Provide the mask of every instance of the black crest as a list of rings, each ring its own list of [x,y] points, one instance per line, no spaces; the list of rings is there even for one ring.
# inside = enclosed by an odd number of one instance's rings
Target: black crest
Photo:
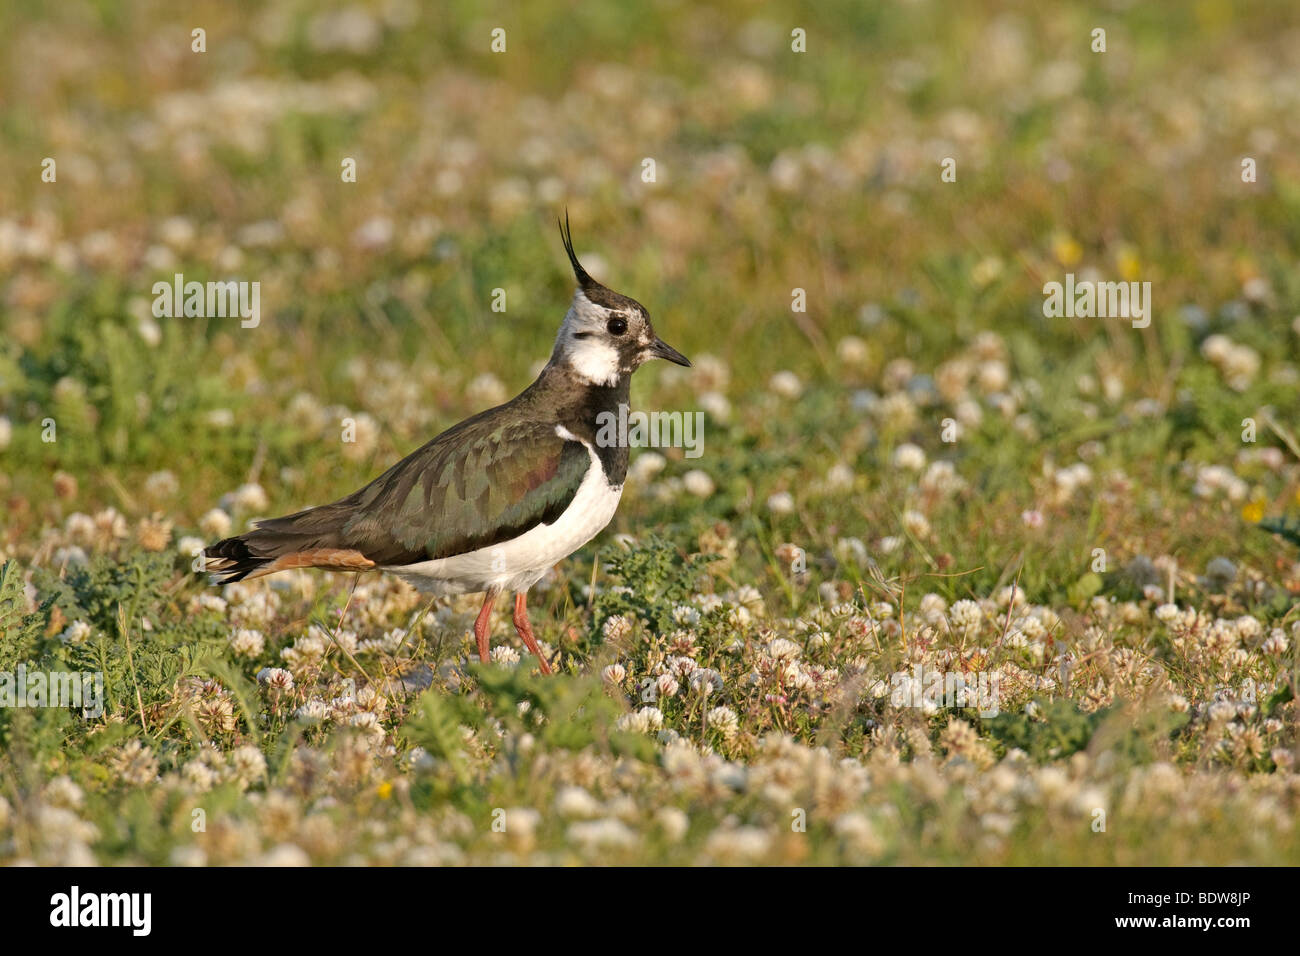
[[[635,301],[612,291],[600,283],[588,274],[579,261],[574,250],[569,223],[569,217],[566,209],[563,222],[557,221],[564,246],[580,288],[590,301],[608,308],[619,309],[632,307],[641,308]]]
[[[568,213],[566,208],[564,221],[561,223],[557,220],[560,230],[563,243],[578,283],[584,290],[593,287],[600,287],[598,283],[586,272],[576,256],[572,241]]]

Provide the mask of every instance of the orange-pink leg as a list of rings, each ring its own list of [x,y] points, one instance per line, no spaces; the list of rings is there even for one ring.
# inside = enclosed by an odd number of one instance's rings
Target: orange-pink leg
[[[551,674],[551,668],[543,654],[534,635],[527,612],[526,603],[526,592],[517,592],[516,597],[513,621],[518,634],[530,652],[537,656],[542,674]]]
[[[490,589],[485,595],[484,604],[476,619],[473,629],[476,637],[480,660],[486,664],[489,660],[489,650],[490,616],[499,592]]]

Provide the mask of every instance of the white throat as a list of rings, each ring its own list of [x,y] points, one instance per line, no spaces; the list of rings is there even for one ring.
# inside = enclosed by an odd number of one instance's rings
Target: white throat
[[[574,372],[576,376],[588,384],[606,386],[611,386],[617,383],[620,373],[618,352],[607,344],[593,339],[575,341],[565,351],[563,360]]]
[[[568,366],[579,379],[590,385],[611,386],[616,384],[620,376],[620,352],[603,336],[607,312],[589,301],[580,289],[576,293],[559,331],[556,342],[556,363]]]

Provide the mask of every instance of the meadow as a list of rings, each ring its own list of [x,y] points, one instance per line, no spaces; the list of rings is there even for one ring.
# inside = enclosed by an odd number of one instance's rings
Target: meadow
[[[8,2],[0,12],[0,688],[14,674],[99,674],[103,708],[0,705],[0,865],[878,864],[1297,865],[1300,809],[1300,270],[1300,21],[1291,2],[1031,2],[507,4],[121,2]],[[499,609],[490,664],[478,663],[471,631],[477,596],[429,602],[397,579],[302,570],[218,588],[195,566],[197,549],[254,521],[342,497],[454,422],[517,394],[545,362],[574,286],[554,222],[567,208],[581,261],[598,279],[646,304],[661,336],[695,361],[690,370],[654,362],[633,378],[633,408],[705,416],[698,458],[680,447],[638,448],[614,523],[532,591],[533,626],[558,673],[543,678]],[[1069,281],[1151,283],[1148,320],[1046,314],[1044,285]],[[158,308],[176,278],[259,283],[257,319]],[[974,701],[947,694],[957,673],[989,692]]]

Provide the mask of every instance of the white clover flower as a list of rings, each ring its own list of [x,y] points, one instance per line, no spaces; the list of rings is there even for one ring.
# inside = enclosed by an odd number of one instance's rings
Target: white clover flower
[[[1009,585],[1000,589],[995,596],[995,600],[998,606],[1004,608],[1010,605],[1014,607],[1023,607],[1026,601],[1023,589],[1015,585]]]
[[[626,679],[627,673],[625,668],[621,664],[616,663],[606,666],[602,671],[602,679],[608,683],[615,685],[620,685]]]
[[[65,546],[57,549],[53,554],[52,563],[56,567],[87,564],[89,559],[84,549],[78,546]]]
[[[77,866],[90,866],[95,864],[95,860],[87,845],[98,838],[99,830],[92,824],[83,820],[73,811],[64,807],[41,805],[36,808],[34,830],[41,835],[42,841],[48,846],[62,846],[65,859],[60,862]]]
[[[832,828],[836,836],[859,851],[874,854],[884,850],[884,844],[877,835],[875,829],[865,815],[859,812],[849,812],[841,815],[834,820]]]
[[[263,652],[265,644],[264,636],[260,630],[244,628],[235,630],[229,639],[229,644],[233,653],[237,656],[249,658],[255,658]]]
[[[698,663],[691,658],[683,655],[684,656],[670,656],[665,660],[664,665],[668,672],[680,677],[687,676],[699,667]]]
[[[699,394],[697,401],[701,409],[711,418],[724,424],[730,420],[732,410],[731,403],[723,393],[715,390],[708,390]]]
[[[291,690],[294,686],[294,677],[290,671],[280,668],[264,668],[257,673],[257,681],[272,689],[285,690]]]
[[[602,631],[605,641],[617,641],[627,636],[632,630],[632,621],[624,615],[613,615],[604,622]]]
[[[347,716],[345,721],[347,725],[354,727],[373,737],[382,737],[384,733],[377,714],[369,711],[358,711]]]
[[[269,507],[269,499],[265,491],[259,484],[251,482],[240,486],[231,494],[231,500],[235,507],[243,512],[259,513]]]
[[[318,699],[312,699],[300,706],[295,712],[295,718],[306,721],[318,723],[322,722],[329,718],[331,712],[329,707],[325,702]]]
[[[1165,603],[1156,608],[1154,613],[1157,620],[1166,625],[1172,625],[1181,617],[1181,613],[1177,605],[1169,603]]]
[[[144,481],[144,492],[150,497],[156,499],[168,498],[176,494],[179,488],[178,480],[172,472],[167,470],[151,473]]]
[[[374,417],[364,412],[357,412],[346,416],[344,424],[349,425],[342,446],[342,456],[353,461],[362,461],[367,459],[377,445],[380,435],[380,427]]]
[[[697,497],[706,498],[712,496],[716,489],[714,481],[707,473],[699,469],[692,469],[682,476],[683,486],[687,492]]]
[[[965,630],[974,628],[979,626],[983,619],[983,613],[978,603],[968,599],[962,599],[953,604],[949,612],[949,619],[954,629]]]
[[[852,488],[856,475],[855,471],[847,464],[842,462],[832,465],[827,472],[825,482],[827,488],[833,490],[846,490]]]
[[[636,483],[641,484],[647,483],[665,469],[667,461],[663,455],[655,451],[645,450],[640,453],[632,464],[631,469],[631,476]]]
[[[63,644],[76,645],[84,644],[92,635],[92,628],[88,623],[82,620],[77,620],[72,623],[60,633],[59,639]]]
[[[658,676],[656,680],[656,686],[658,694],[664,697],[674,697],[679,688],[679,682],[672,674],[666,673]]]
[[[570,819],[590,819],[598,815],[601,809],[600,804],[587,790],[579,786],[565,786],[558,791],[555,801],[556,812],[562,817]]]
[[[980,404],[973,399],[966,398],[957,402],[954,407],[954,416],[959,424],[968,428],[977,428],[983,421],[984,411]],[[988,401],[993,402],[995,397],[990,396]],[[960,437],[960,431],[958,431],[958,437]]]
[[[1220,725],[1225,724],[1235,716],[1236,712],[1236,708],[1234,704],[1226,701],[1217,701],[1209,706],[1208,711],[1208,716],[1211,724],[1215,724]]]
[[[794,372],[783,370],[775,373],[768,382],[769,390],[780,397],[791,400],[799,398],[803,391],[803,386],[798,376]]]
[[[879,400],[872,410],[884,428],[899,431],[909,429],[915,424],[917,417],[917,406],[907,392],[894,392]]]
[[[859,337],[852,335],[841,337],[837,344],[836,349],[838,357],[846,363],[855,365],[864,363],[869,357],[869,351],[867,343]]]
[[[492,648],[489,655],[492,662],[496,664],[501,664],[507,666],[516,666],[520,661],[520,655],[518,650],[508,645],[499,645]]]
[[[658,809],[655,814],[655,821],[669,841],[675,843],[684,838],[689,829],[689,818],[685,812],[678,807],[664,806]]]
[[[868,556],[867,548],[862,540],[857,537],[838,538],[833,547],[833,552],[837,560],[862,566],[866,564]]]
[[[227,512],[219,508],[213,508],[204,514],[199,520],[199,528],[208,536],[212,538],[224,538],[229,535],[232,525],[231,517]]]
[[[618,729],[636,733],[648,733],[659,730],[663,724],[664,716],[658,708],[651,706],[645,706],[634,712],[622,715],[616,723]]]
[[[156,781],[158,772],[158,762],[154,752],[138,740],[132,740],[123,746],[112,760],[111,769],[122,781],[133,787],[144,787]],[[4,821],[0,820],[0,827]]]
[[[193,558],[203,551],[205,546],[204,539],[191,535],[181,537],[176,544],[176,552],[181,555],[187,558]]]
[[[638,837],[628,826],[619,820],[609,818],[582,822],[571,824],[566,832],[566,838],[588,852],[601,849],[628,849],[637,845]]]
[[[265,757],[257,747],[249,745],[237,747],[230,755],[230,763],[233,774],[236,779],[246,784],[250,784],[259,781],[265,777],[267,767]]]
[[[709,594],[698,594],[692,597],[692,601],[698,606],[703,613],[708,613],[721,607],[723,602],[720,596],[711,593]]]
[[[784,667],[783,676],[795,690],[806,693],[812,692],[816,687],[816,682],[810,673],[796,662],[791,662]]]
[[[65,531],[72,540],[84,544],[89,544],[93,539],[96,531],[94,520],[90,516],[80,512],[74,512],[65,520]]]
[[[1236,344],[1229,351],[1220,366],[1220,370],[1229,386],[1237,391],[1245,391],[1257,375],[1261,365],[1260,355],[1253,349],[1248,346]]]
[[[919,483],[922,490],[933,494],[948,495],[956,492],[965,487],[965,481],[956,473],[954,464],[949,461],[935,461],[929,465]]]
[[[731,708],[724,706],[719,706],[711,709],[708,713],[707,720],[708,726],[718,731],[724,739],[729,740],[733,739],[739,731],[739,723],[737,715]]]
[[[1005,362],[995,359],[982,362],[976,371],[976,379],[978,387],[985,393],[1001,392],[1005,390],[1010,382],[1010,373]]]
[[[259,867],[306,867],[311,865],[310,855],[302,848],[294,844],[282,842],[255,859],[254,864]]]
[[[913,510],[906,510],[902,516],[902,524],[909,533],[918,538],[924,538],[929,536],[931,529],[928,519],[920,512]]]
[[[1030,614],[1019,621],[1018,625],[1021,631],[1030,641],[1037,641],[1046,636],[1047,631],[1042,621],[1039,617]]]
[[[792,660],[800,656],[801,650],[798,644],[785,638],[777,638],[766,644],[765,651],[768,656],[776,660]]]
[[[750,585],[743,585],[727,593],[727,599],[739,605],[752,606],[761,606],[762,602],[762,594],[758,589]]]
[[[789,514],[794,512],[796,507],[794,497],[788,492],[777,492],[769,496],[766,502],[766,506],[769,511],[775,514]]]
[[[52,779],[46,786],[44,793],[44,801],[51,805],[74,810],[79,808],[84,800],[84,791],[66,775],[61,775]]]
[[[742,629],[748,626],[752,621],[752,615],[748,608],[742,605],[730,607],[727,611],[726,616],[727,623],[734,628],[738,629]]]
[[[1275,628],[1270,631],[1270,635],[1261,645],[1260,649],[1263,654],[1270,656],[1279,657],[1287,651],[1288,647],[1288,641],[1281,628]]]
[[[946,613],[947,609],[947,603],[943,596],[930,592],[922,596],[918,609],[920,614],[929,621]]]
[[[1201,343],[1200,350],[1202,355],[1213,364],[1220,364],[1225,360],[1233,344],[1227,337],[1221,334],[1214,334],[1209,336]]]
[[[108,507],[96,513],[93,517],[94,525],[97,533],[108,539],[123,539],[129,536],[129,525],[124,516],[113,507]]]
[[[1247,615],[1242,615],[1237,618],[1235,622],[1235,627],[1238,637],[1244,642],[1249,642],[1263,633],[1263,625],[1254,617]]]
[[[504,808],[503,818],[504,832],[518,836],[531,837],[541,820],[541,815],[536,809],[525,807]]]
[[[893,466],[899,469],[919,472],[926,464],[926,455],[920,447],[912,443],[902,443],[895,448],[892,457]]]
[[[307,634],[298,637],[292,646],[281,649],[281,657],[288,662],[291,668],[300,669],[316,664],[323,659],[327,647],[325,639],[316,627],[309,627]]]
[[[764,831],[752,826],[744,826],[733,829],[719,830],[710,835],[705,845],[706,853],[721,860],[743,862],[753,862],[763,858],[769,852],[771,845],[771,836]]]
[[[181,774],[183,779],[195,790],[201,792],[211,790],[219,781],[218,774],[208,763],[201,759],[195,759],[186,763],[182,768]]]
[[[490,372],[482,372],[469,382],[466,388],[467,395],[475,405],[494,405],[503,402],[508,396],[508,391],[504,383],[495,375]]]
[[[689,672],[688,681],[691,690],[703,694],[719,693],[724,687],[723,677],[716,671],[711,668],[695,666],[695,662],[691,661],[693,669]]]
[[[692,627],[698,624],[701,618],[701,614],[698,609],[687,605],[678,605],[673,608],[672,615],[674,622],[685,627]]]
[[[212,611],[221,614],[225,614],[228,608],[228,604],[226,600],[217,595],[207,593],[203,593],[198,596],[196,603],[198,608],[202,610]]]

